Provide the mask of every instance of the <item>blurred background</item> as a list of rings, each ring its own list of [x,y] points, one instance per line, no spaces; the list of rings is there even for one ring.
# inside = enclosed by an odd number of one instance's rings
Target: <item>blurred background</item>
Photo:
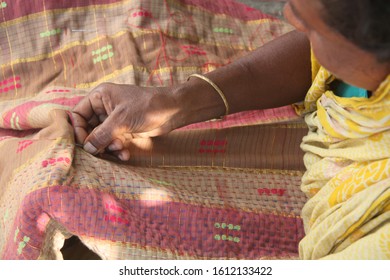
[[[282,12],[284,4],[288,1],[285,0],[235,0],[237,1],[245,4],[249,6],[260,10],[264,12],[265,13],[272,15],[279,18],[283,18],[283,12]]]

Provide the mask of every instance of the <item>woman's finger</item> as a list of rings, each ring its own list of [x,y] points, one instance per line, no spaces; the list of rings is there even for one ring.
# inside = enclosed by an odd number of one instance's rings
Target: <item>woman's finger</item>
[[[76,143],[83,144],[85,140],[89,133],[88,132],[88,123],[85,119],[85,118],[76,113],[72,112],[71,115],[71,122],[74,129]]]
[[[123,149],[124,147],[123,142],[119,139],[114,139],[108,147],[107,146],[108,151],[112,152],[117,151],[119,151]]]
[[[114,155],[118,157],[121,161],[128,161],[130,158],[130,151],[127,149],[121,149],[123,150],[113,152]]]

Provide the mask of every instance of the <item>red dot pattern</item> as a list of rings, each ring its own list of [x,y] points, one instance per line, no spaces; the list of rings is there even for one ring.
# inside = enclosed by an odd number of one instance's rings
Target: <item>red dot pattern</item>
[[[13,77],[0,81],[0,94],[3,93],[7,93],[16,89],[18,89],[22,87],[22,86],[20,83],[20,77],[18,76],[14,76],[16,77]]]

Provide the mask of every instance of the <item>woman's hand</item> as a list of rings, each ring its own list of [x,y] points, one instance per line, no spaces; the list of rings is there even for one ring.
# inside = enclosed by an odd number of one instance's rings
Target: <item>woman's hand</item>
[[[96,88],[74,108],[73,112],[76,141],[84,146],[85,150],[93,154],[100,153],[107,149],[124,161],[129,159],[130,155],[124,144],[129,139],[136,137],[150,137],[162,135],[182,126],[223,116],[226,111],[222,98],[210,84],[201,79],[192,78],[188,81],[168,88],[145,88],[129,85],[121,85],[105,83]],[[230,107],[230,114],[243,111],[279,107],[302,101],[311,83],[310,43],[306,36],[295,30],[278,38],[249,54],[225,66],[208,73],[207,77],[221,89]]]
[[[76,142],[83,145],[84,149],[91,154],[95,154],[102,153],[105,149],[117,156],[122,160],[128,160],[130,156],[129,151],[125,148],[124,143],[130,139],[140,137],[152,137],[165,134],[176,128],[181,124],[173,121],[177,116],[180,111],[180,107],[172,95],[169,88],[145,88],[131,85],[127,85],[104,83],[95,88],[83,99],[74,108],[72,113]]]

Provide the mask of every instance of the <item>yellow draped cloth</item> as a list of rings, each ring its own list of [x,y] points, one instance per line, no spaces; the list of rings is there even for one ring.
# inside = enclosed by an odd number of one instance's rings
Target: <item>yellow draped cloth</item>
[[[312,63],[313,82],[303,104],[296,105],[297,112],[305,116],[305,120],[309,128],[309,133],[304,138],[301,146],[305,153],[304,160],[307,170],[302,180],[302,190],[308,195],[309,199],[302,212],[306,235],[300,244],[300,258],[305,259],[390,259],[390,74],[369,98],[344,98],[336,96],[329,88],[329,84],[335,79],[330,72],[320,66],[313,56]]]

